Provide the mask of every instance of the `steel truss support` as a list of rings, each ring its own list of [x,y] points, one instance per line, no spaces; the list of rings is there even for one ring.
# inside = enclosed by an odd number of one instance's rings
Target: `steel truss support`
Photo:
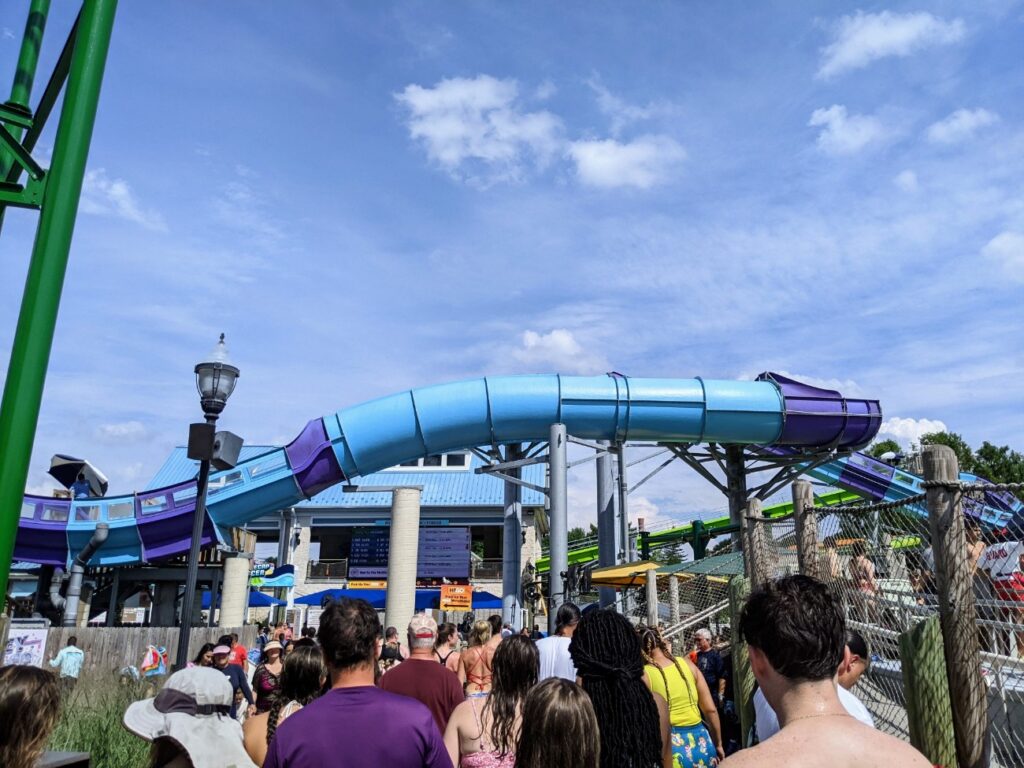
[[[59,120],[50,167],[41,179],[34,179],[36,200],[21,200],[22,193],[28,196],[30,184],[23,189],[14,182],[0,182],[0,204],[25,204],[40,208],[40,216],[12,347],[0,411],[0,547],[0,594],[5,594],[21,506],[37,424],[75,222],[117,4],[116,0],[84,0],[80,19],[72,33],[71,52],[67,59],[63,55],[50,82],[62,83],[61,62],[68,61],[67,86]],[[34,117],[26,107],[22,114],[32,118],[22,155],[29,152],[28,139],[34,141],[48,112],[60,89],[48,87]],[[23,45],[19,63],[28,62],[34,75],[34,54]],[[5,178],[17,180],[23,166],[14,161]],[[30,17],[26,33],[41,35],[42,27]],[[31,8],[40,11],[47,4],[35,2]],[[12,139],[17,135],[4,128]]]

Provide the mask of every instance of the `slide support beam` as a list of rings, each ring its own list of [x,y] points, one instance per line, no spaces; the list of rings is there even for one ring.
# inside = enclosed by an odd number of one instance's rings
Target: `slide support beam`
[[[35,435],[66,270],[116,8],[117,0],[85,0],[43,201],[0,406],[0,534],[0,594],[6,594],[9,571]]]
[[[566,428],[564,424],[553,424],[550,429],[549,448],[549,492],[550,514],[550,560],[548,592],[550,601],[550,608],[548,616],[550,633],[555,633],[557,609],[566,601],[564,582],[568,569],[567,467],[567,445]]]
[[[502,580],[502,609],[503,621],[511,624],[517,632],[521,628],[523,591],[521,555],[523,539],[522,530],[522,486],[505,479],[504,486],[503,553]],[[509,444],[505,450],[505,462],[515,462],[522,457],[522,447],[518,444]],[[514,467],[506,471],[510,477],[517,479],[521,477],[520,467]]]

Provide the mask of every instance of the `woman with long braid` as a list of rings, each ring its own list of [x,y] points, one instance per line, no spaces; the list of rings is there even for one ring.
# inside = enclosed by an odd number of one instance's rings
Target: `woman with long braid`
[[[569,650],[582,686],[592,701],[600,731],[600,768],[672,768],[672,757],[669,748],[669,726],[667,705],[664,699],[651,693],[643,681],[643,663],[639,638],[631,623],[623,615],[607,610],[599,610],[584,614],[573,635]]]
[[[642,654],[645,662],[644,681],[652,691],[667,700],[671,727],[671,748],[674,768],[709,768],[725,756],[721,741],[721,730],[716,706],[704,677],[688,658],[681,660],[675,657],[658,630],[652,627],[642,626],[639,630]]]
[[[321,650],[316,647],[298,647],[285,658],[280,678],[280,683],[267,712],[247,718],[243,726],[244,746],[249,755],[257,765],[262,765],[278,727],[287,718],[315,699],[320,693],[326,677],[326,671]]]

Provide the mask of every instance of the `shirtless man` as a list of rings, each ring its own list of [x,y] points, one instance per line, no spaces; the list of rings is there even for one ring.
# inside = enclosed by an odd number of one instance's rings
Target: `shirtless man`
[[[908,744],[870,728],[849,715],[840,702],[837,692],[837,670],[846,658],[845,627],[840,608],[825,584],[805,576],[791,576],[767,584],[750,595],[740,622],[739,633],[747,643],[752,670],[769,703],[778,715],[782,728],[778,734],[755,747],[739,751],[724,761],[723,768],[759,768],[821,766],[826,760],[830,768],[929,768],[929,761]]]

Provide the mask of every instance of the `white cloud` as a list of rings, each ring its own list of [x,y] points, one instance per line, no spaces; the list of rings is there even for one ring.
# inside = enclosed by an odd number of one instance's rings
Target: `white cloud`
[[[667,182],[675,169],[686,157],[685,149],[671,137],[649,135],[640,137],[630,142],[622,143],[613,139],[576,141],[570,144],[569,153],[576,165],[578,178],[586,185],[605,188],[624,187],[634,187],[644,189]]]
[[[96,435],[99,439],[115,441],[130,441],[142,439],[147,436],[147,429],[140,421],[133,420],[129,421],[105,424],[98,426],[96,430]]]
[[[913,192],[917,190],[919,185],[917,176],[915,172],[906,168],[893,178],[894,184],[901,190],[905,192]]]
[[[1007,276],[1018,282],[1024,282],[1024,233],[1009,231],[1005,231],[991,239],[982,249],[982,255],[998,264]]]
[[[547,111],[527,112],[517,107],[518,83],[513,79],[500,80],[487,75],[480,75],[473,79],[459,78],[444,79],[431,88],[410,84],[394,98],[409,110],[408,128],[411,137],[423,144],[430,159],[456,178],[476,184],[519,179],[530,161],[544,166],[561,144],[560,136],[562,125],[559,118]]]
[[[883,421],[879,431],[879,438],[892,438],[905,447],[918,443],[922,435],[937,432],[944,432],[948,430],[946,424],[939,420],[924,418],[920,419],[892,417]]]
[[[212,200],[212,211],[224,223],[261,241],[278,241],[284,237],[284,231],[272,221],[272,214],[268,214],[268,207],[247,182],[239,181],[229,181],[223,187],[220,195]],[[245,166],[239,166],[236,170],[241,175],[240,169]]]
[[[557,86],[550,80],[545,80],[535,89],[534,96],[537,100],[543,101],[552,98],[557,92]]]
[[[933,143],[944,144],[951,144],[960,142],[970,139],[978,130],[996,123],[999,119],[997,114],[982,108],[973,110],[965,109],[958,109],[943,119],[934,123],[928,127],[926,134],[929,141]]]
[[[81,213],[113,216],[137,223],[149,229],[166,232],[166,225],[161,215],[155,211],[142,209],[129,184],[124,179],[110,178],[103,167],[87,171],[84,179],[80,204]]]
[[[859,11],[855,15],[842,17],[836,25],[835,40],[822,50],[823,59],[817,75],[821,78],[828,78],[843,72],[864,67],[874,61],[888,57],[905,57],[929,47],[957,43],[966,36],[966,26],[960,18],[947,21],[926,12],[900,14],[887,11],[879,13],[866,13]]]
[[[599,374],[610,370],[608,362],[601,356],[586,351],[569,330],[559,328],[543,334],[528,329],[521,335],[521,346],[512,350],[512,356],[521,363],[536,372],[556,371],[561,373],[578,374]]]
[[[630,104],[607,89],[596,76],[588,80],[587,85],[596,93],[598,106],[602,113],[609,117],[612,134],[617,136],[623,128],[636,122],[644,121],[671,110],[671,105],[652,102],[644,106]]]
[[[865,115],[848,114],[846,107],[842,105],[833,105],[828,108],[819,108],[812,113],[808,126],[822,128],[817,139],[817,146],[827,154],[840,155],[854,154],[871,144],[881,142],[887,138],[889,133],[879,118]]]

